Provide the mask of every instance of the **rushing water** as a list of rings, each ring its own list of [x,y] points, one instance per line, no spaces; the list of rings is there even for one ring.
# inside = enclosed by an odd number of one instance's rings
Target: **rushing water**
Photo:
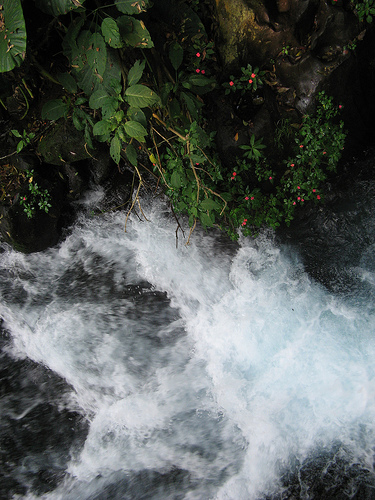
[[[295,237],[278,239],[270,232],[231,245],[219,235],[196,232],[188,248],[180,238],[176,249],[175,224],[158,202],[143,203],[149,222],[134,217],[124,234],[124,213],[114,213],[93,219],[84,211],[63,244],[38,254],[24,255],[5,247],[0,255],[2,338],[0,461],[0,498],[95,499],[231,499],[235,500],[375,498],[374,462],[375,440],[375,341],[374,288],[375,284],[374,185],[360,182],[352,200],[329,211],[318,211],[313,221],[307,221]]]

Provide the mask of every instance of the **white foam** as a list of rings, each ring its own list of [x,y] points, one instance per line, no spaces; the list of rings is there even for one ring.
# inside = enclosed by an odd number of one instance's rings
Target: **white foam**
[[[153,469],[164,471],[172,467],[187,470],[200,481],[216,477],[216,492],[210,496],[220,499],[256,499],[260,493],[276,488],[281,472],[293,458],[301,461],[320,446],[326,449],[339,440],[360,459],[370,461],[374,444],[374,319],[356,305],[330,293],[309,279],[296,255],[288,249],[276,247],[270,232],[254,240],[243,240],[237,250],[219,248],[219,239],[197,232],[188,248],[180,241],[177,250],[173,221],[166,220],[158,206],[148,207],[149,223],[133,217],[127,233],[123,234],[123,215],[115,214],[83,222],[59,249],[53,249],[36,256],[23,256],[13,253],[0,254],[4,268],[15,268],[15,284],[26,291],[27,299],[21,306],[11,300],[1,311],[14,338],[14,352],[45,364],[65,378],[74,388],[76,402],[91,421],[89,434],[82,452],[70,465],[70,474],[81,481],[89,481],[100,474],[104,477],[114,472]],[[127,287],[138,285],[140,294],[126,294]],[[171,306],[164,301],[161,292],[169,294]],[[143,279],[152,284],[154,288],[142,288]],[[192,490],[185,498],[195,498]]]

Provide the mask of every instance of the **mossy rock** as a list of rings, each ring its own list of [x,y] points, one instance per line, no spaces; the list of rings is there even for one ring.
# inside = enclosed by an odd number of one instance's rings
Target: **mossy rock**
[[[84,138],[83,133],[76,130],[74,126],[68,121],[62,121],[55,124],[55,126],[44,136],[39,145],[38,152],[42,155],[45,162],[54,165],[60,165],[63,163],[71,163],[90,158],[91,156],[87,149]]]

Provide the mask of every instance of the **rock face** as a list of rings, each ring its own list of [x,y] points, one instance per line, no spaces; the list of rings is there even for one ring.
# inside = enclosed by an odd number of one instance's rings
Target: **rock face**
[[[374,26],[360,23],[351,3],[344,0],[334,0],[330,2],[323,0],[216,0],[216,9],[219,32],[218,50],[221,56],[225,74],[233,74],[248,63],[266,68],[268,84],[266,104],[273,120],[289,116],[294,112],[296,116],[313,111],[315,97],[318,91],[324,90],[345,104],[346,122],[359,124],[367,118],[368,106],[363,105],[359,96],[363,91],[364,82],[359,80],[359,69],[361,62],[352,49],[357,46],[359,54],[361,44],[372,48]],[[252,120],[256,126],[256,117]]]

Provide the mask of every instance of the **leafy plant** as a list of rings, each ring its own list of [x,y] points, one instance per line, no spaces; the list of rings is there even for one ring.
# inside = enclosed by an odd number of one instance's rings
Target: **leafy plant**
[[[35,136],[35,133],[31,132],[29,132],[29,133],[25,130],[22,131],[22,135],[16,130],[11,130],[11,131],[15,137],[20,138],[20,140],[17,145],[16,151],[19,153],[26,147],[30,145]]]
[[[238,161],[236,171],[232,173],[231,198],[235,201],[228,216],[233,228],[240,227],[245,235],[254,234],[254,229],[265,225],[276,228],[283,222],[289,225],[293,219],[296,208],[308,202],[320,203],[324,196],[322,185],[327,179],[328,172],[335,170],[343,149],[346,135],[343,129],[343,121],[337,121],[337,116],[342,106],[335,106],[332,98],[321,92],[317,98],[318,103],[316,112],[313,116],[305,115],[299,129],[283,128],[288,135],[294,129],[294,156],[288,158],[282,171],[277,163],[273,168],[265,158],[253,158],[251,163],[246,158]],[[231,236],[236,237],[235,229],[228,229]]]
[[[260,71],[258,67],[253,68],[249,63],[246,67],[241,67],[242,75],[238,78],[232,75],[230,77],[230,81],[222,83],[225,90],[225,94],[227,95],[232,92],[240,91],[242,96],[247,92],[255,92],[258,88],[263,86],[263,77],[265,73],[264,71]]]
[[[25,195],[20,198],[20,204],[23,208],[28,218],[32,218],[34,216],[37,209],[41,210],[47,213],[51,207],[50,200],[51,202],[51,197],[47,189],[43,190],[39,186],[34,180],[34,170],[25,172],[28,180],[29,195]]]
[[[282,47],[281,54],[283,56],[287,56],[289,55],[290,47],[289,45],[285,45]]]
[[[360,21],[366,20],[367,23],[371,23],[373,19],[373,16],[375,16],[375,7],[374,0],[363,0],[358,2],[352,1],[352,3],[357,13],[358,17]]]
[[[239,147],[245,151],[244,156],[246,158],[249,160],[255,160],[256,162],[260,160],[263,155],[262,151],[261,150],[267,147],[262,143],[262,139],[255,140],[255,135],[251,135],[250,141],[249,145],[242,145]]]

